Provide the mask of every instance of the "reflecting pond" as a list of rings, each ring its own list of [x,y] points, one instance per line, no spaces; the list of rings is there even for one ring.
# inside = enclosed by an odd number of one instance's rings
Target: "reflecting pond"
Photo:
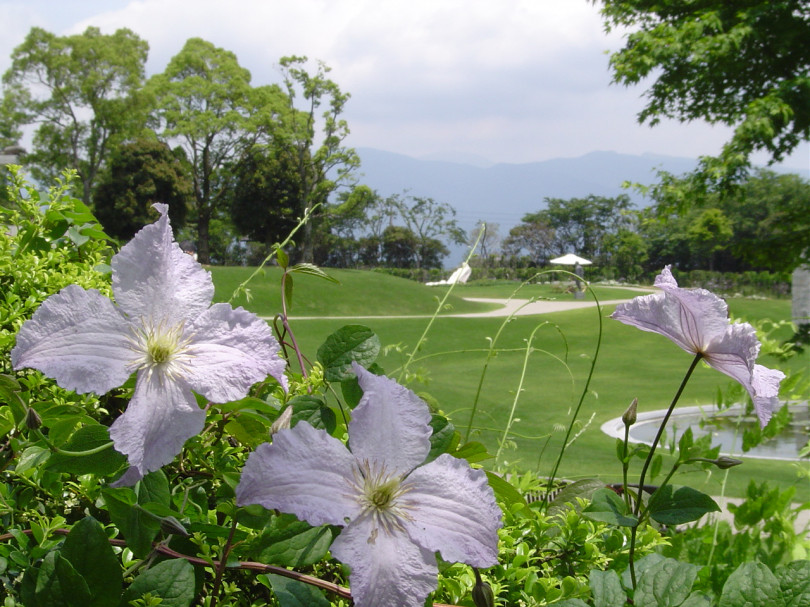
[[[771,459],[793,460],[798,458],[798,454],[810,438],[810,410],[807,403],[791,405],[793,420],[781,435],[755,447],[743,454],[742,449],[743,434],[746,429],[752,429],[759,424],[755,416],[740,416],[742,409],[736,406],[718,412],[714,406],[677,408],[670,418],[666,431],[669,441],[674,434],[676,440],[691,426],[695,439],[708,434],[712,435],[712,445],[721,445],[721,453],[732,455]],[[643,442],[651,445],[666,410],[660,410],[651,412],[639,413],[637,423],[630,428],[630,442]],[[623,438],[624,428],[620,417],[603,424],[602,430],[610,436]]]

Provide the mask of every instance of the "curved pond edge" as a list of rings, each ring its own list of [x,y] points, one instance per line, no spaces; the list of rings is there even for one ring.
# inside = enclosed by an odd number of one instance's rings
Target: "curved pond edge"
[[[668,423],[668,432],[671,428],[684,427],[694,422],[693,418],[698,415],[708,418],[713,416],[732,417],[737,416],[744,411],[744,404],[735,404],[730,407],[720,408],[715,405],[704,405],[676,408],[672,414]],[[769,454],[757,454],[750,451],[746,453],[735,449],[727,450],[722,440],[716,440],[712,444],[721,444],[721,453],[728,456],[759,459],[787,461],[802,461],[797,452],[796,456],[784,456]],[[662,420],[666,413],[666,409],[638,413],[636,423],[630,429],[629,442],[651,444],[651,440],[640,439],[633,436],[634,428],[640,427],[646,423]],[[624,425],[620,416],[602,424],[601,431],[613,438],[624,439]],[[790,403],[790,407],[807,407],[807,403]],[[779,440],[779,436],[770,441]]]

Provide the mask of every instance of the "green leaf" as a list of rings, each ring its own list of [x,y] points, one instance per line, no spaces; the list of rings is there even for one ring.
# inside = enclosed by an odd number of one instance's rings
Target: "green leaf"
[[[495,457],[488,452],[486,447],[481,442],[471,441],[461,446],[451,454],[455,457],[466,460],[470,463],[476,463]]]
[[[646,569],[639,577],[637,586],[633,597],[634,605],[638,607],[676,607],[682,604],[689,595],[693,584],[697,576],[699,567],[669,558],[665,558]]]
[[[319,589],[304,583],[273,574],[264,574],[257,577],[267,580],[273,591],[281,607],[329,607],[330,603]]]
[[[704,593],[700,592],[694,592],[687,597],[687,598],[679,607],[712,607],[712,602],[711,597]]]
[[[158,470],[148,474],[141,479],[136,486],[136,491],[138,498],[138,504],[144,504],[150,502],[155,502],[169,507],[171,503],[171,495],[168,480],[162,470]]]
[[[363,392],[359,385],[358,377],[351,377],[342,381],[341,382],[341,392],[347,406],[352,409],[358,405],[362,397]]]
[[[118,528],[127,542],[127,546],[132,550],[136,557],[144,558],[150,551],[154,540],[159,530],[159,523],[147,514],[133,507],[137,497],[131,488],[103,488],[102,494],[110,519]]]
[[[52,454],[46,466],[55,471],[78,475],[85,474],[94,474],[98,476],[106,476],[114,473],[127,463],[126,457],[111,447],[95,454],[84,456],[68,456],[57,453]],[[108,427],[98,424],[80,427],[61,448],[66,451],[78,452],[91,450],[110,442]]]
[[[610,489],[604,488],[595,492],[591,502],[587,507],[583,509],[583,514],[592,520],[596,520],[623,527],[636,527],[638,524],[638,520],[633,514],[628,512],[627,506],[623,499]]]
[[[76,226],[71,226],[66,233],[68,237],[76,246],[80,246],[86,243],[90,238],[90,237],[82,233],[81,229]]]
[[[494,473],[487,471],[486,473],[489,485],[493,490],[497,501],[500,501],[510,506],[516,503],[526,505],[525,497],[512,485],[501,477]]]
[[[195,578],[193,566],[183,559],[174,559],[160,562],[138,575],[122,597],[121,606],[128,606],[131,602],[148,594],[162,599],[160,607],[188,607],[195,598]]]
[[[322,400],[316,397],[304,395],[298,396],[290,400],[289,405],[293,411],[290,424],[293,428],[299,421],[306,421],[315,428],[325,430],[330,434],[335,430],[337,421],[335,414]]]
[[[551,515],[565,508],[570,504],[576,507],[578,502],[577,497],[591,501],[595,493],[600,490],[605,489],[605,482],[598,479],[581,479],[573,483],[566,485],[554,498],[549,505],[548,514]]]
[[[26,414],[26,406],[19,394],[21,388],[16,379],[8,375],[0,374],[0,403],[4,403],[10,406],[16,423],[21,423]]]
[[[593,599],[594,607],[623,607],[626,605],[627,597],[622,587],[617,573],[611,570],[605,571],[595,569],[590,571],[589,576],[589,581]]]
[[[555,607],[589,607],[587,603],[577,598],[572,599],[568,599],[554,603]]]
[[[707,513],[719,511],[719,506],[710,496],[689,487],[679,487],[667,485],[658,489],[651,498],[648,505],[651,518],[660,523],[668,525],[676,525],[697,520]]]
[[[778,580],[766,565],[756,562],[744,562],[728,578],[723,588],[718,607],[786,607],[785,601],[780,590],[780,585]]]
[[[120,564],[101,525],[93,518],[88,516],[75,524],[65,539],[61,552],[62,556],[68,560],[77,573],[83,577],[87,584],[91,596],[86,604],[90,607],[110,607],[118,604],[122,589],[123,579]]]
[[[170,496],[168,482],[162,471],[156,471],[147,475],[137,484],[135,489],[129,488],[106,488],[101,491],[111,520],[119,529],[127,541],[127,544],[136,556],[143,558],[150,552],[153,541],[159,530],[159,522],[148,514],[135,507],[134,504],[143,505],[152,502],[168,507],[170,506]]]
[[[289,274],[285,274],[283,280],[284,300],[286,304],[288,310],[292,309],[293,298],[294,284],[293,276]]]
[[[29,607],[85,607],[90,604],[91,596],[87,583],[67,559],[63,558],[58,551],[52,551],[46,555],[36,577],[36,584],[34,592],[36,604]]]
[[[273,518],[270,524],[258,540],[252,552],[258,555],[256,559],[263,563],[277,565],[285,567],[301,567],[311,565],[323,559],[328,551],[334,537],[331,528],[327,526],[313,527],[307,523],[300,521],[292,515],[282,514]]]
[[[279,248],[276,251],[276,259],[279,267],[283,269],[287,268],[289,264],[289,257],[283,249]]]
[[[47,461],[51,454],[51,450],[34,445],[29,447],[24,450],[19,459],[16,466],[17,473],[23,473],[27,470],[40,467]]]
[[[456,431],[454,425],[445,417],[434,413],[430,422],[432,433],[430,439],[430,450],[425,462],[430,462],[440,455],[451,451],[458,442],[460,437]]]
[[[312,264],[306,263],[300,263],[290,267],[289,272],[319,277],[334,283],[341,284],[338,280],[330,276],[320,268]]]
[[[230,420],[224,427],[225,433],[232,436],[243,444],[255,449],[258,445],[268,441],[269,437],[269,429],[272,424],[270,420],[264,420],[265,423],[248,415],[241,415]]]
[[[775,575],[779,582],[787,607],[810,607],[810,561],[804,560],[793,562],[777,568]]]
[[[376,360],[381,348],[379,337],[370,328],[360,325],[347,325],[330,335],[318,350],[317,357],[323,366],[325,379],[331,382],[340,382],[355,376],[351,367],[352,360],[367,368]]]

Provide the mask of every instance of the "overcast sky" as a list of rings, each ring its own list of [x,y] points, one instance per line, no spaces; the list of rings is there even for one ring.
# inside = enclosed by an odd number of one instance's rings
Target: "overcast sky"
[[[653,128],[637,124],[635,117],[642,106],[643,87],[628,89],[610,84],[607,52],[621,47],[621,36],[604,34],[597,7],[583,0],[0,0],[0,72],[6,72],[12,50],[35,25],[60,35],[79,33],[92,24],[107,34],[125,26],[150,43],[148,74],[160,72],[189,37],[201,37],[236,54],[241,64],[252,72],[254,86],[279,81],[278,58],[294,54],[322,60],[332,68],[331,78],[352,96],[344,113],[351,130],[348,146],[375,148],[420,157],[441,154],[469,154],[497,162],[523,163],[558,157],[574,157],[598,150],[692,157],[717,153],[730,131],[702,124],[666,123]],[[810,151],[806,143],[784,163],[803,170],[810,168]]]

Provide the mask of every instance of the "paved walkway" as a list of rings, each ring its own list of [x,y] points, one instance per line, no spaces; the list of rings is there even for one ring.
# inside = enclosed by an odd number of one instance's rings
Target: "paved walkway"
[[[570,295],[563,295],[564,299],[540,299],[533,301],[529,299],[477,298],[463,298],[469,301],[501,305],[500,308],[483,312],[467,313],[441,313],[439,317],[468,318],[503,317],[512,315],[521,316],[537,315],[595,307],[596,303],[592,300],[572,300]],[[291,320],[333,319],[342,320],[384,318],[389,319],[424,318],[429,318],[433,315],[371,316],[323,316],[315,317],[290,315]],[[603,306],[617,304],[629,301],[629,297],[623,299],[607,300],[598,302]],[[641,293],[652,293],[653,289],[622,287],[623,289],[637,291]]]
[[[501,299],[479,298],[464,298],[468,301],[499,304],[503,307],[485,312],[453,314],[441,315],[447,316],[473,318],[478,317],[503,317],[511,315],[523,316],[543,314],[595,307],[596,303],[592,300],[570,300],[544,299],[534,301],[526,299]],[[628,301],[628,299],[619,299],[615,300],[599,301],[601,306],[616,304]]]

